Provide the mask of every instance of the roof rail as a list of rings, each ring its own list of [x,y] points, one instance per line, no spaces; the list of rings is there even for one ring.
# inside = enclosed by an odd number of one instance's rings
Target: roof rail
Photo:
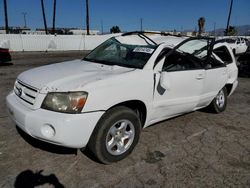
[[[144,34],[146,32],[140,31],[134,31],[130,32],[124,33],[120,36],[138,35],[140,37],[144,37],[144,41],[146,37],[146,39],[147,39],[155,45],[158,45],[156,42]]]
[[[181,37],[181,35],[177,35],[163,32],[149,31],[134,31],[130,32],[127,32],[122,34],[122,36],[124,36],[136,34],[157,34],[165,36],[172,36]]]

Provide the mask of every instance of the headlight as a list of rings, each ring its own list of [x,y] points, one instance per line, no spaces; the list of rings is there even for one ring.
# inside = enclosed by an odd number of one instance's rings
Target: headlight
[[[85,92],[50,92],[52,93],[48,93],[43,102],[41,108],[53,111],[67,113],[81,113],[81,111],[85,104],[87,99],[87,95],[89,95]]]

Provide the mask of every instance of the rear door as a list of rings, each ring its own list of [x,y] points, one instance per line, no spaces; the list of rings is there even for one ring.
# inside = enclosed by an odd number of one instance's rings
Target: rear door
[[[207,62],[205,62],[205,75],[203,91],[202,92],[200,101],[198,107],[203,107],[208,105],[225,85],[227,81],[229,73],[228,69],[227,64],[231,64],[233,60],[232,61],[231,55],[228,50],[226,46],[220,45],[222,46],[215,45],[212,53]]]

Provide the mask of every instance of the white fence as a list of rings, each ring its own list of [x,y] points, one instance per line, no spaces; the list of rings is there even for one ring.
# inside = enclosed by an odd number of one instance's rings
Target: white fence
[[[5,48],[9,48],[11,52],[12,51],[55,51],[78,50],[91,50],[109,38],[116,35],[111,34],[109,35],[88,35],[90,36],[84,35],[34,35],[12,34],[0,34],[0,47]]]
[[[11,52],[12,51],[57,51],[80,50],[91,50],[93,49],[101,43],[108,39],[108,38],[119,35],[120,34],[98,35],[88,35],[90,36],[84,35],[34,35],[12,34],[0,34],[0,47],[5,48],[9,48]]]

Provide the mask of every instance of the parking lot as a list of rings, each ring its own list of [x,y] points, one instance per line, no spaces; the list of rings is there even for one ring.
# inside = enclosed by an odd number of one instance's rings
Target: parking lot
[[[143,130],[138,144],[132,154],[126,159],[111,165],[104,165],[97,162],[89,153],[55,146],[35,140],[16,128],[13,122],[8,118],[5,103],[5,97],[12,90],[15,79],[19,73],[34,67],[82,57],[84,52],[50,53],[40,52],[42,53],[17,53],[13,54],[14,65],[0,66],[0,187],[33,187],[37,185],[42,185],[41,187],[152,187],[250,187],[250,78],[239,78],[239,85],[236,91],[229,99],[226,111],[220,114],[214,114],[203,111],[194,112],[153,125]]]

